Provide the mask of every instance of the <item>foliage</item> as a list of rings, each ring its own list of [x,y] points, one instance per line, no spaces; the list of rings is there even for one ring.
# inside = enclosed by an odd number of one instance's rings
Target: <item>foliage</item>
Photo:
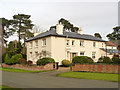
[[[73,56],[72,63],[78,63],[82,64],[87,63],[94,63],[93,59],[89,57],[85,56],[75,56],[74,58]]]
[[[95,33],[94,36],[98,38],[102,38],[100,34],[99,33]]]
[[[13,26],[13,29],[16,30],[17,34],[18,32],[19,41],[21,40],[19,39],[24,39],[25,42],[26,38],[28,38],[33,37],[33,33],[29,30],[31,30],[33,26],[31,19],[30,21],[30,17],[32,16],[23,14],[17,14],[19,15],[14,15],[13,18],[13,24],[12,22]]]
[[[38,59],[36,63],[38,64],[36,65],[45,65],[49,63],[55,63],[55,60],[54,59],[49,57],[45,57],[45,58]]]
[[[32,65],[34,63],[30,60],[28,60],[27,63],[28,65]]]
[[[107,38],[110,40],[120,40],[120,26],[115,27],[112,29],[115,30],[111,33],[107,35]]]
[[[6,50],[10,57],[10,59],[13,55],[21,53],[22,47],[21,42],[17,42],[17,45],[15,45],[15,42],[17,41],[10,41],[8,45],[8,49],[7,47]]]
[[[108,57],[104,57],[103,59],[103,63],[108,63],[109,64],[113,61]]]
[[[12,60],[12,64],[20,64],[20,60],[22,57],[22,55],[21,54],[17,54],[13,56],[12,55],[11,62]]]
[[[5,56],[5,60],[4,58],[5,62],[3,63],[10,65],[12,64],[11,60],[8,54],[6,54]]]
[[[77,32],[79,28],[78,27],[74,27],[74,25],[72,24],[67,20],[63,18],[62,17],[59,21],[59,24],[61,22],[64,26],[64,31],[75,32]],[[56,29],[56,26],[52,26],[51,25],[50,30],[55,29]]]
[[[105,57],[101,57],[99,58],[97,63],[102,63],[103,62],[103,58]]]
[[[120,58],[116,56],[115,55],[112,59],[113,63],[118,64],[120,64]]]
[[[12,25],[12,20],[9,20],[5,18],[1,18],[2,22],[2,25],[3,37],[4,40],[1,41],[6,44],[7,40],[6,39],[10,37],[10,36],[14,34],[15,30],[14,30],[10,27],[12,26],[11,23]]]
[[[69,67],[70,65],[70,61],[69,60],[65,60],[65,58],[62,62],[62,65],[66,67]]]

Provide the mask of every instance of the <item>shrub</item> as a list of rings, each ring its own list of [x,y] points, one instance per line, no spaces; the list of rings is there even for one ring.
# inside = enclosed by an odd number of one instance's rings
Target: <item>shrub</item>
[[[38,64],[36,65],[45,65],[49,63],[55,63],[55,60],[54,59],[49,57],[45,57],[45,58],[38,59],[36,63]]]
[[[82,64],[87,63],[94,63],[93,59],[89,57],[85,56],[76,56],[72,59],[72,63],[78,63]]]
[[[103,57],[101,57],[99,58],[97,63],[102,63],[103,61]]]
[[[5,64],[11,65],[12,63],[12,62],[8,54],[6,54],[4,60],[5,60]]]
[[[28,60],[27,63],[28,65],[32,65],[34,63],[30,60]]]
[[[103,63],[111,63],[112,62],[110,58],[108,57],[104,57],[103,59]]]
[[[70,65],[70,61],[69,60],[65,60],[65,58],[62,62],[62,65],[66,67],[69,67]]]
[[[21,54],[17,54],[13,56],[12,55],[11,61],[12,59],[12,64],[20,64],[20,60],[22,57],[22,55]]]
[[[120,64],[120,58],[116,56],[115,55],[112,59],[113,63],[118,64]]]

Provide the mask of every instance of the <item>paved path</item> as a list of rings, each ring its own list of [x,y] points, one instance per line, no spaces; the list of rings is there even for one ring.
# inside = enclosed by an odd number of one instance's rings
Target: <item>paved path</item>
[[[5,85],[10,86],[16,88],[118,88],[118,83],[114,82],[110,82],[104,81],[95,80],[79,79],[71,78],[57,77],[56,75],[62,71],[51,71],[47,72],[35,73],[21,73],[9,72],[3,71],[2,75],[3,79],[2,77],[3,85]]]

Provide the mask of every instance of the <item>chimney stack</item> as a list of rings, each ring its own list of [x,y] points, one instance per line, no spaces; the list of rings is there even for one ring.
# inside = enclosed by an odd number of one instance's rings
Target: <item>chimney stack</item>
[[[56,32],[57,34],[61,34],[62,36],[63,32],[63,27],[64,27],[62,23],[61,22],[57,22],[59,23],[56,25]]]
[[[78,32],[79,34],[83,34],[82,28],[80,27],[79,26]]]

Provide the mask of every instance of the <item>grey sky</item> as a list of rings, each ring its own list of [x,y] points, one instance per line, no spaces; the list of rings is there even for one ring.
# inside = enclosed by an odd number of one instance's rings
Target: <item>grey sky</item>
[[[73,24],[76,26],[81,27],[82,27],[83,31],[83,33],[92,35],[96,32],[99,32],[103,37],[103,39],[106,39],[106,35],[111,32],[112,32],[112,28],[118,25],[118,4],[117,0],[110,0],[110,2],[107,1],[109,0],[104,0],[104,2],[100,2],[100,0],[99,0],[95,2],[95,0],[89,0],[92,2],[88,2],[88,0],[85,0],[83,3],[83,0],[74,0],[76,1],[71,0],[69,1],[67,0],[60,2],[60,0],[49,0],[51,1],[45,0],[46,1],[40,0],[1,0],[0,5],[0,17],[4,17],[10,19],[12,19],[12,16],[19,13],[21,14],[22,13],[26,14],[31,15],[31,19],[35,25],[39,27],[40,29],[45,31],[49,29],[50,26],[56,25],[56,24],[60,18],[64,18],[68,20]],[[9,38],[9,40],[13,40],[17,39],[13,36]]]

